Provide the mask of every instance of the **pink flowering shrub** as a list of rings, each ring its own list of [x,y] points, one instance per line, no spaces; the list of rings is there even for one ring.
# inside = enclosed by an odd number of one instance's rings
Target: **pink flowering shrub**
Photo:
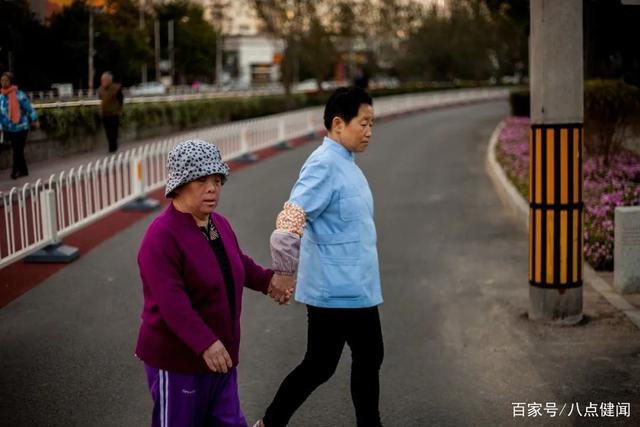
[[[530,122],[528,117],[510,117],[505,120],[505,125],[498,137],[498,143],[496,149],[496,153],[497,159],[509,179],[515,186],[518,191],[527,199],[529,190],[529,136]]]
[[[640,205],[640,155],[623,149],[609,156],[609,166],[605,168],[603,156],[596,155],[585,158],[583,165],[584,177],[585,226],[583,231],[585,244],[584,248],[586,261],[597,270],[613,270],[614,214],[616,206],[629,206]],[[527,200],[529,188],[529,118],[511,117],[505,121],[505,126],[499,136],[496,151],[497,159],[508,177],[523,196]]]

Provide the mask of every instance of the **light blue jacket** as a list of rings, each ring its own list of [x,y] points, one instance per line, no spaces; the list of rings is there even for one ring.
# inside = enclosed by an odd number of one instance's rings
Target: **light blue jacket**
[[[30,124],[38,120],[38,115],[31,105],[27,96],[22,91],[18,90],[16,95],[20,106],[20,119],[19,123],[12,123],[9,117],[9,100],[7,96],[0,94],[0,128],[6,132],[20,132],[29,130]]]
[[[292,190],[289,201],[303,209],[308,217],[301,243],[296,292],[295,298],[299,302],[313,306],[331,308],[361,308],[374,306],[382,303],[382,299],[376,242],[376,232],[373,215],[373,198],[366,178],[354,160],[354,155],[342,146],[329,138],[325,138],[321,146],[312,153],[303,166],[299,177]]]

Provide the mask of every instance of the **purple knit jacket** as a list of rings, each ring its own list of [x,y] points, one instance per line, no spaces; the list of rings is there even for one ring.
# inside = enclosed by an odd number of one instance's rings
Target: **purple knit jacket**
[[[258,265],[240,249],[235,235],[228,221],[217,213],[212,213],[212,220],[218,230],[228,256],[235,285],[236,316],[232,320],[223,276],[214,253],[190,214],[179,212],[170,204],[167,209],[154,220],[146,231],[138,255],[138,262],[143,286],[144,302],[141,325],[136,348],[136,356],[154,368],[183,373],[199,373],[210,372],[202,356],[203,351],[217,340],[221,340],[236,366],[239,360],[240,320],[243,286],[266,294],[273,272]]]

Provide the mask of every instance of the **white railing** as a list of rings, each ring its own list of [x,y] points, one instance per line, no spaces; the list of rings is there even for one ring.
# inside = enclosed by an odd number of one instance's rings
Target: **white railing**
[[[321,106],[259,118],[236,122],[196,131],[177,137],[172,137],[131,149],[73,169],[54,174],[45,182],[26,183],[20,188],[13,187],[7,194],[0,192],[2,213],[0,217],[0,269],[50,244],[57,243],[61,239],[150,192],[163,187],[166,179],[166,157],[171,148],[181,141],[191,138],[199,138],[215,144],[220,148],[224,160],[230,160],[293,139],[306,136],[324,129]],[[373,101],[376,117],[383,117],[433,107],[438,107],[461,103],[503,98],[508,96],[508,89],[470,89],[384,97]]]
[[[269,85],[252,87],[244,89],[221,89],[209,85],[205,88],[193,88],[189,86],[171,86],[164,89],[162,94],[149,95],[134,94],[136,89],[128,88],[122,88],[126,102],[157,102],[158,100],[169,101],[209,98],[230,97],[247,97],[261,95],[284,94],[284,88],[279,84],[271,84]],[[36,107],[40,108],[85,105],[98,105],[97,89],[92,91],[86,90],[78,90],[65,96],[59,96],[56,90],[38,91],[29,91],[25,92],[27,96]]]
[[[164,102],[174,102],[192,100],[209,100],[227,98],[244,98],[248,97],[276,95],[284,93],[283,89],[273,88],[257,88],[257,89],[237,91],[214,91],[202,92],[170,91],[169,93],[161,95],[129,96],[125,92],[124,104],[138,104]],[[58,99],[52,96],[50,92],[38,92],[38,97],[31,93],[29,95],[34,101],[33,106],[37,109],[86,106],[96,106],[100,105],[100,101],[96,95],[76,98],[72,100]],[[37,98],[38,102],[34,102]]]

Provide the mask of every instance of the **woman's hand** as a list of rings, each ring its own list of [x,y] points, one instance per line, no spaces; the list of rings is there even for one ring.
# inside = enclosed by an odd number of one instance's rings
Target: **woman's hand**
[[[289,276],[275,273],[272,277],[268,292],[271,297],[277,302],[281,305],[288,304],[291,297],[295,288],[295,279],[293,275]]]
[[[231,358],[226,349],[219,339],[203,352],[202,358],[203,357],[207,365],[213,372],[222,373],[227,373],[229,369],[231,369],[233,365]]]
[[[33,129],[37,129],[36,130],[40,128],[40,123],[37,119],[36,121],[32,122],[32,125]]]

